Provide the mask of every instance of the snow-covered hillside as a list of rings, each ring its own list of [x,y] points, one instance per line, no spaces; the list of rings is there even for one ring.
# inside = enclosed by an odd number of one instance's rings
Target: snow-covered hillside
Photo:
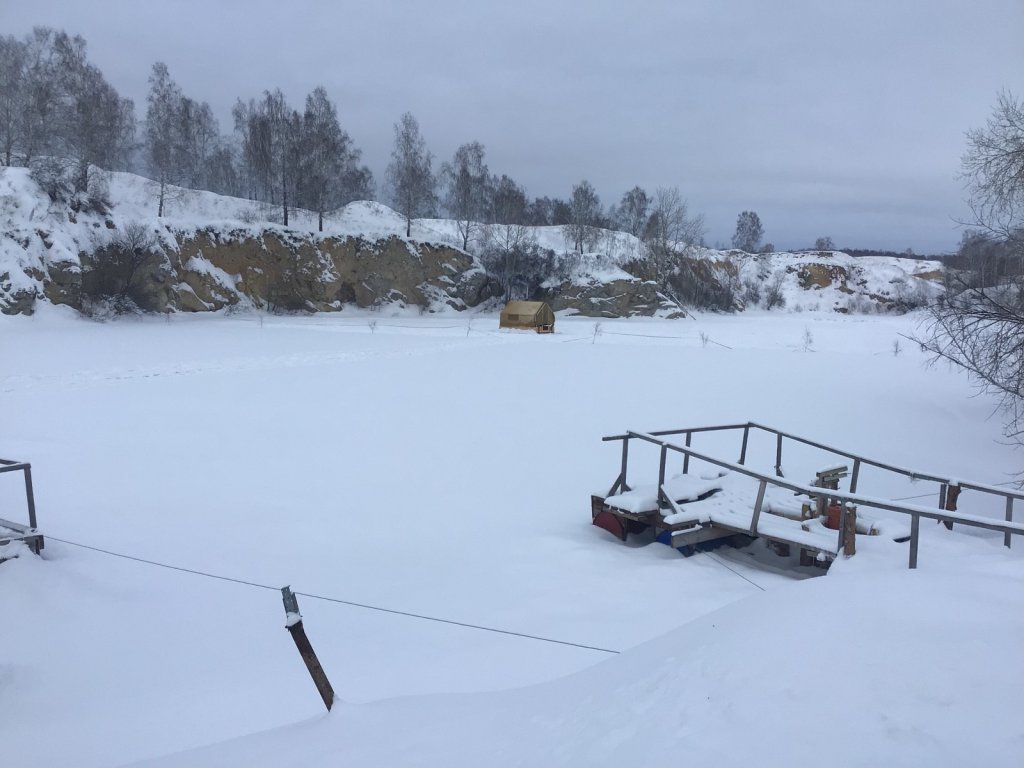
[[[440,219],[416,219],[407,238],[404,218],[381,203],[355,202],[327,216],[322,233],[315,214],[297,209],[285,229],[278,206],[191,190],[169,189],[163,218],[156,218],[158,188],[154,182],[128,173],[107,173],[110,211],[91,211],[66,203],[52,203],[24,168],[1,168],[0,173],[0,310],[6,313],[31,313],[37,301],[66,304],[86,310],[112,293],[127,294],[143,309],[162,312],[215,310],[230,306],[337,311],[346,306],[416,305],[434,312],[478,306],[502,291],[472,258],[482,250],[482,226],[476,229],[467,254],[462,253],[457,223]],[[688,256],[682,272],[674,277],[653,275],[643,243],[624,232],[600,231],[588,253],[576,254],[561,227],[536,227],[528,233],[540,249],[554,254],[554,271],[538,286],[538,296],[569,312],[609,317],[637,314],[680,314],[676,302],[691,305],[690,294],[715,293],[719,309],[765,308],[792,311],[854,312],[902,311],[925,302],[939,291],[943,267],[937,262],[892,258],[854,258],[838,252],[786,253],[759,255],[699,248]],[[133,223],[154,234],[157,256],[129,278],[105,277],[102,291],[89,278],[113,262],[126,229]],[[421,271],[395,260],[403,248],[415,262],[427,252],[444,253],[442,263]],[[366,243],[370,256],[390,248],[390,259],[351,266]],[[134,280],[131,290],[117,290],[116,283]],[[225,243],[233,252],[220,253]]]

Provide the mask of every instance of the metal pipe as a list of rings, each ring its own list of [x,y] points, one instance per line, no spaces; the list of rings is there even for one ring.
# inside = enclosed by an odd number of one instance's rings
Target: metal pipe
[[[842,502],[850,501],[854,504],[919,516],[928,519],[943,520],[947,519],[967,525],[1002,532],[1009,532],[1015,534],[1024,534],[1024,524],[997,522],[982,517],[952,513],[925,506],[895,503],[889,500],[829,489],[828,495]],[[775,486],[813,497],[821,494],[822,488],[804,485],[764,474],[735,463],[720,459],[698,451],[662,441],[648,434],[630,431],[629,437],[639,439],[659,446],[663,445],[669,450],[684,454],[716,466],[759,480],[765,480]]]
[[[1007,495],[1006,500],[1005,518],[1007,522],[1013,522],[1013,498]],[[1011,537],[1009,531],[1004,534],[1004,547],[1011,548]]]
[[[760,515],[762,508],[767,485],[767,480],[762,480],[759,487],[752,516],[750,531],[750,535],[756,535]]]
[[[667,457],[668,450],[666,445],[662,445],[660,453],[660,461],[658,487],[658,505],[659,509],[664,507],[663,502],[663,497],[667,497],[667,495],[663,489],[664,488]]]
[[[783,436],[781,432],[777,433],[776,460],[775,468],[776,476],[783,477],[782,465]]]
[[[629,487],[627,483],[627,475],[628,455],[629,439],[628,437],[622,441],[621,469],[620,474],[622,490],[628,491]]]
[[[860,460],[865,464],[918,480],[923,480],[937,482],[948,482],[949,478],[936,474],[913,470],[877,461],[867,457],[855,454],[805,438],[756,423],[752,421],[748,426],[775,434],[782,434],[786,437],[800,443],[832,453],[853,460]],[[1024,500],[1024,492],[1015,492],[984,484],[977,483],[959,482],[962,488],[1004,496],[1009,495],[1018,500]]]
[[[917,569],[919,536],[920,518],[919,514],[912,514],[911,531],[909,558],[909,569]]]
[[[37,526],[36,513],[30,464],[24,464],[24,476],[29,522],[31,528],[36,530]]]

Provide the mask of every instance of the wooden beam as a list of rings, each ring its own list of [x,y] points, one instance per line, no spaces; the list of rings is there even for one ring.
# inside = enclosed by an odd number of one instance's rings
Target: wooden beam
[[[745,464],[750,429],[749,425],[743,427],[743,433],[740,457],[737,463],[741,465]]]
[[[782,466],[783,436],[781,432],[777,434],[776,455],[776,459],[775,468],[776,476],[783,477]]]
[[[297,598],[287,585],[282,590],[282,597],[286,614],[286,626],[320,695],[327,710],[331,710],[335,696],[334,691],[305,633],[302,618],[298,607]]]
[[[714,524],[698,526],[688,530],[673,531],[670,535],[670,542],[673,547],[690,546],[701,543],[729,537],[736,535],[735,531],[720,527]]]

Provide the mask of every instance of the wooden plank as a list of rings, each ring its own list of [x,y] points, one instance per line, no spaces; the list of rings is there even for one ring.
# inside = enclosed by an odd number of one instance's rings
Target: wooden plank
[[[673,547],[689,546],[733,536],[738,532],[713,524],[697,527],[689,531],[681,531],[673,532],[670,538],[670,542]]]
[[[680,530],[698,525],[700,516],[696,515],[675,523],[667,524],[662,520],[660,525],[658,526],[666,530]],[[687,513],[669,494],[662,489],[663,496],[668,502],[675,515],[686,515]]]
[[[303,661],[320,695],[327,710],[331,710],[335,696],[335,693],[311,645],[305,632],[296,597],[289,587],[284,587],[281,592],[287,619],[286,627],[293,639]]]

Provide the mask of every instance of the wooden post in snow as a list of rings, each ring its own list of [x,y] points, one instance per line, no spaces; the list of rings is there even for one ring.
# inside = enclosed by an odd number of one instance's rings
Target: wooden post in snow
[[[856,535],[857,513],[856,507],[851,503],[845,504],[842,527],[843,529],[843,552],[845,557],[850,557],[856,554]]]
[[[956,511],[958,498],[962,489],[959,484],[949,483],[945,498],[944,509],[948,511]],[[942,522],[948,530],[953,530],[953,522],[950,520],[943,520]]]
[[[328,711],[332,708],[334,697],[334,691],[305,633],[295,594],[287,586],[281,589],[286,616],[286,627],[291,635],[313,681]]]

